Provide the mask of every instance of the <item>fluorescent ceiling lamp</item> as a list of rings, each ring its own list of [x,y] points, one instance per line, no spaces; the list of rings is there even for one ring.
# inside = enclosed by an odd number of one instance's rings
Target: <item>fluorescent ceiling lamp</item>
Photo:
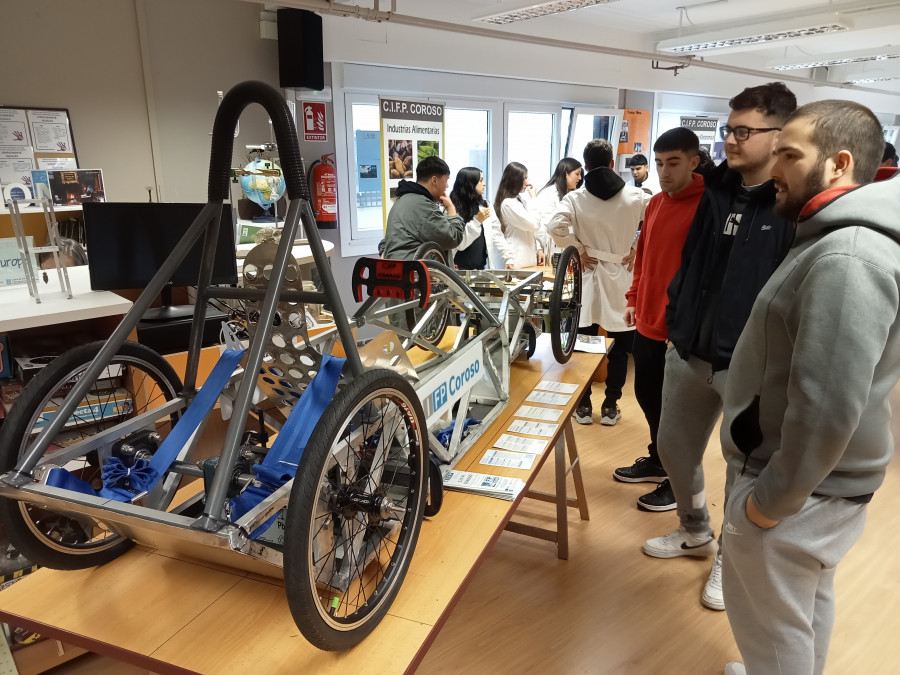
[[[601,4],[607,4],[618,0],[548,0],[548,1],[527,5],[523,7],[476,18],[474,20],[496,25],[503,25],[519,21],[541,17]]]
[[[900,49],[896,48],[888,52],[883,48],[881,53],[872,53],[871,49],[867,53],[847,52],[842,55],[837,55],[832,58],[825,58],[817,60],[808,58],[805,62],[782,62],[768,65],[767,68],[777,71],[786,71],[853,64],[887,60],[900,58]]]
[[[900,79],[900,76],[884,76],[880,77],[873,77],[867,78],[853,79],[849,80],[848,84],[866,84],[884,82]]]
[[[716,31],[704,32],[663,40],[657,43],[657,50],[672,53],[695,53],[713,50],[740,47],[827,34],[849,30],[853,25],[848,17],[832,13],[828,13],[790,19],[776,20]]]

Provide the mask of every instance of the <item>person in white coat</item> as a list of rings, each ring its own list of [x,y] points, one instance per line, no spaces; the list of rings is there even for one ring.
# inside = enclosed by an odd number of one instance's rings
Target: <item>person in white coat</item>
[[[453,261],[457,268],[465,270],[496,269],[512,268],[513,264],[506,239],[502,233],[500,223],[483,197],[485,190],[485,181],[483,172],[475,167],[464,167],[457,174],[450,198],[458,213],[466,223],[465,229],[461,243],[453,252]]]
[[[582,303],[579,332],[596,336],[601,326],[615,342],[609,353],[605,396],[601,409],[601,424],[613,426],[621,415],[617,402],[621,398],[634,329],[625,324],[626,294],[633,282],[629,263],[635,238],[650,196],[639,188],[628,186],[612,168],[614,155],[611,144],[603,139],[593,139],[584,149],[584,165],[587,170],[584,186],[566,195],[550,222],[550,233],[555,243],[562,248],[573,246],[579,251],[583,268]],[[593,423],[590,386],[576,410],[576,421],[583,424]]]
[[[544,248],[545,252],[552,252],[555,247],[550,236],[548,227],[551,219],[565,195],[581,186],[583,179],[583,170],[581,162],[571,157],[565,157],[559,161],[553,174],[545,186],[538,193],[535,199],[531,200],[528,204],[529,211],[536,216],[540,227],[540,231],[538,237]]]
[[[540,227],[536,218],[527,208],[523,194],[532,199],[536,196],[534,188],[528,181],[528,169],[519,162],[511,162],[504,169],[494,202],[494,207],[501,224],[501,230],[506,238],[513,269],[519,269],[544,264],[544,256],[543,247],[537,238]]]

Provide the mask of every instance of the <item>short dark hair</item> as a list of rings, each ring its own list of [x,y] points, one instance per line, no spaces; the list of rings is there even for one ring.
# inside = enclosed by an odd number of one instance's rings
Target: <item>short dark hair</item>
[[[812,140],[819,153],[819,162],[844,150],[849,151],[853,157],[854,163],[853,180],[859,184],[871,183],[880,165],[884,147],[882,124],[869,108],[853,101],[845,100],[824,100],[807,104],[797,109],[788,120],[807,119],[812,125]]]
[[[639,166],[648,166],[649,163],[645,155],[639,153],[633,155],[627,160],[626,165],[628,168]]]
[[[450,169],[447,163],[439,157],[435,156],[428,156],[421,160],[416,167],[416,178],[417,182],[422,182],[426,181],[433,176],[442,176],[450,174]]]
[[[683,152],[691,156],[696,156],[699,152],[699,137],[692,131],[684,127],[677,127],[667,131],[660,135],[654,144],[653,148],[654,152],[669,152],[678,151]]]
[[[730,99],[729,105],[732,110],[739,111],[752,109],[762,113],[767,116],[776,118],[780,124],[786,123],[787,119],[797,108],[796,96],[791,92],[783,82],[771,82],[760,86],[746,88],[739,94]]]
[[[896,164],[898,160],[897,153],[894,145],[889,142],[885,142],[884,147],[882,158],[882,163],[888,160],[892,160]]]
[[[583,152],[583,156],[585,167],[588,171],[601,167],[609,167],[613,159],[613,151],[611,143],[605,139],[592,139],[586,145]]]

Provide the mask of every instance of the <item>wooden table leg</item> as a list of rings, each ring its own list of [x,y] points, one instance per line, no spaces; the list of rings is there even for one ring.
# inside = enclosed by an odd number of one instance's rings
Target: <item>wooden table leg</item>
[[[557,524],[557,536],[558,558],[564,560],[568,559],[568,534],[567,511],[567,492],[566,479],[567,475],[566,460],[566,444],[565,435],[561,435],[556,443],[555,456],[556,490]],[[566,428],[571,429],[571,421],[566,421]]]
[[[569,471],[572,472],[575,491],[575,497],[582,520],[589,520],[589,512],[583,482],[580,466],[580,458],[578,454],[574,433],[570,419],[565,426],[565,435],[570,464]]]

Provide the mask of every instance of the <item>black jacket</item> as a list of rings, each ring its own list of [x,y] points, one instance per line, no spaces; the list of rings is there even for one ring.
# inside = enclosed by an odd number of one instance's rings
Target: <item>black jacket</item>
[[[718,298],[712,338],[713,352],[712,366],[714,371],[727,369],[735,346],[747,320],[756,297],[768,279],[786,255],[794,236],[793,224],[774,214],[775,186],[771,180],[752,192],[752,201],[748,204],[733,243]],[[703,297],[709,290],[718,250],[724,239],[723,229],[730,210],[733,196],[741,185],[741,175],[723,163],[705,178],[706,188],[693,220],[682,251],[681,264],[669,287],[666,320],[669,338],[682,358],[686,360],[690,357],[702,317]]]

